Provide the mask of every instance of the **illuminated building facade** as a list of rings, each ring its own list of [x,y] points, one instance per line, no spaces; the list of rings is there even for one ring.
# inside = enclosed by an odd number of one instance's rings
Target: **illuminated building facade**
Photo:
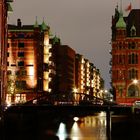
[[[121,9],[119,12],[118,7],[115,10],[115,14],[112,18],[112,49],[111,53],[112,57],[111,63],[112,67],[112,83],[114,94],[118,103],[131,104],[136,100],[140,100],[140,49],[140,25],[139,27],[140,19],[140,9],[132,9],[127,17],[123,17],[123,12]],[[134,82],[134,80],[136,81],[138,82]]]
[[[8,80],[7,88],[6,101],[8,104],[13,103],[18,103],[25,102],[29,100],[44,94],[53,94],[59,100],[71,101],[74,97],[77,101],[81,98],[77,94],[76,98],[74,92],[82,93],[86,93],[88,95],[93,95],[97,97],[101,97],[100,92],[99,92],[103,87],[104,84],[99,71],[96,67],[81,55],[75,53],[75,51],[67,45],[62,45],[60,40],[58,37],[50,35],[50,27],[46,25],[44,20],[40,26],[37,21],[37,19],[34,25],[23,25],[20,19],[17,20],[17,25],[8,25],[8,33],[7,56],[7,82]],[[74,91],[75,88],[78,91]]]
[[[8,28],[8,35],[7,56],[7,80],[8,82],[7,87],[7,91],[6,102],[9,103],[15,103],[24,102],[38,96],[43,93],[47,93],[51,91],[49,84],[51,80],[49,76],[51,72],[51,68],[50,70],[49,68],[52,64],[50,60],[51,54],[50,50],[51,48],[51,44],[49,44],[49,32],[50,28],[46,25],[44,21],[43,21],[41,25],[38,25],[37,19],[34,25],[22,25],[22,23],[20,19],[17,20],[17,25],[9,25]]]
[[[93,95],[97,97],[101,97],[100,93],[99,91],[104,88],[103,79],[101,77],[99,70],[98,68],[97,70],[93,63],[90,63],[89,60],[85,59],[82,55],[78,54],[76,54],[75,67],[75,88],[76,88],[78,93],[79,93],[79,95],[77,95],[76,99],[78,100],[80,99],[80,93],[85,93],[85,94],[93,96]]]
[[[6,71],[7,67],[6,69],[7,63],[7,57],[5,57],[7,53],[6,47],[7,41],[6,42],[7,36],[7,13],[11,11],[12,10],[10,4],[10,2],[13,2],[13,0],[0,0],[0,105],[4,104],[5,102],[6,86],[7,85],[6,80],[6,73],[7,75]]]

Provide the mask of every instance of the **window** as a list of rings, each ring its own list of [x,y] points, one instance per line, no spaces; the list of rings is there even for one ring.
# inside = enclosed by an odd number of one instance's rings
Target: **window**
[[[11,64],[11,66],[15,67],[17,65],[15,64]]]
[[[136,30],[134,29],[131,30],[131,35],[132,37],[136,36]]]
[[[7,52],[7,57],[9,57],[9,52]]]
[[[24,48],[24,43],[23,42],[19,42],[18,45],[19,48]]]
[[[128,49],[136,49],[136,43],[134,42],[128,44]]]
[[[18,57],[24,57],[24,52],[18,52]]]
[[[7,75],[11,75],[12,74],[11,70],[8,70],[7,73]]]
[[[134,69],[132,69],[128,71],[128,74],[129,78],[128,76],[129,80],[135,79],[138,79],[138,71]]]
[[[9,66],[9,62],[7,62],[7,66]]]
[[[22,70],[21,73],[21,75],[25,76],[26,74],[27,76],[27,71],[26,70]]]
[[[21,34],[18,34],[18,38],[24,38],[24,34],[23,33],[19,33]]]
[[[138,64],[138,54],[134,53],[130,54],[128,56],[128,64]]]
[[[18,64],[18,66],[24,66],[24,61],[19,61]]]
[[[17,71],[15,73],[17,76],[21,74],[19,73],[21,72]]]
[[[46,63],[43,64],[43,69],[44,71],[48,71],[49,69],[49,65]]]
[[[139,95],[139,87],[138,89],[137,85],[130,85],[128,89],[128,97],[138,97]]]
[[[9,48],[9,43],[7,43],[7,48]]]
[[[22,89],[26,89],[26,81],[22,80],[24,81],[16,81],[16,87]]]

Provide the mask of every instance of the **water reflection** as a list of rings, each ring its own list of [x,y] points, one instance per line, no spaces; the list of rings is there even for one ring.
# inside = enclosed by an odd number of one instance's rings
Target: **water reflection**
[[[65,140],[67,138],[66,125],[64,123],[60,123],[57,134],[56,134],[59,138],[61,140]]]
[[[106,133],[106,113],[104,112],[99,113],[95,114],[97,115],[84,117],[83,118],[79,118],[79,120],[74,122],[72,126],[70,131],[68,133],[66,129],[66,124],[62,123],[61,122],[58,130],[57,135],[60,139],[61,140],[66,140],[67,137],[71,138],[71,140],[107,140]]]

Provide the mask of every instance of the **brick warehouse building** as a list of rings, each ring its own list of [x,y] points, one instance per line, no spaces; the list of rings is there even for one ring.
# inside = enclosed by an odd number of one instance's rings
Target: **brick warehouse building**
[[[91,62],[87,59],[83,57],[85,56],[78,54],[76,54],[75,61],[75,86],[77,90],[78,93],[86,93],[88,95],[95,96],[101,98],[102,98],[102,93],[99,91],[102,89],[104,89],[104,82],[100,74],[100,73],[99,69],[96,68],[93,63],[89,63]],[[81,98],[80,94],[76,96],[76,99],[79,100]]]
[[[112,49],[111,53],[112,57],[111,63],[112,67],[112,84],[117,103],[131,104],[136,100],[140,100],[140,25],[140,9],[132,9],[127,17],[123,17],[123,13],[121,9],[120,12],[117,7],[115,10],[115,14],[112,18]]]
[[[71,100],[73,97],[73,90],[75,86],[75,50],[74,50],[67,45],[62,45],[60,39],[58,37],[54,36],[54,37],[50,39],[50,41],[52,45],[52,53],[53,61],[55,65],[56,70],[55,68],[56,73],[54,78],[52,82],[54,83],[54,89],[53,93],[58,95],[58,99],[59,98],[66,100]]]
[[[6,55],[7,51],[6,48],[7,40],[6,42],[7,36],[7,16],[8,12],[11,12],[12,10],[11,6],[10,5],[11,2],[13,2],[13,0],[0,0],[0,105],[4,104],[6,91],[6,87],[7,83],[6,76],[7,72],[6,74],[7,67],[6,69],[7,63],[7,59]]]
[[[100,85],[103,84],[101,76],[99,70],[96,69],[93,64],[88,61],[87,59],[83,58],[84,64],[80,61],[83,59],[78,59],[75,51],[67,45],[62,45],[59,38],[50,34],[50,27],[46,25],[44,20],[40,26],[37,21],[37,19],[34,25],[23,25],[20,19],[17,20],[17,25],[8,25],[8,34],[7,57],[7,78],[8,82],[6,100],[7,103],[17,103],[24,102],[44,94],[45,93],[50,94],[57,95],[58,99],[71,100],[74,96],[74,89],[78,88],[77,93],[84,93],[97,96],[97,93],[104,87]],[[84,85],[82,90],[80,89],[80,85],[77,86],[77,83],[76,79],[80,79],[83,78]],[[82,75],[76,72],[81,70],[77,66],[82,64],[85,70],[86,71],[82,71]],[[80,100],[76,96],[75,99]],[[79,82],[79,84],[83,84]]]
[[[51,49],[51,44],[49,44],[49,27],[45,24],[44,20],[41,25],[38,25],[37,19],[34,25],[22,25],[22,23],[20,19],[17,20],[17,25],[9,25],[8,28],[8,36],[7,57],[7,84],[7,92],[6,101],[7,103],[14,102],[18,103],[19,102],[23,102],[27,100],[29,100],[39,95],[44,92],[50,92],[51,90],[50,86],[49,85],[51,80],[50,80],[49,76],[52,71],[48,69],[49,65],[53,65],[50,61],[51,54],[49,50]]]

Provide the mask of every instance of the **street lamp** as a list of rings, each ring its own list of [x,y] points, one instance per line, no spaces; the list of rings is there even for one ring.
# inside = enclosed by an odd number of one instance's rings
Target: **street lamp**
[[[137,78],[136,80],[135,78],[133,81],[134,84],[137,84],[138,82]]]

